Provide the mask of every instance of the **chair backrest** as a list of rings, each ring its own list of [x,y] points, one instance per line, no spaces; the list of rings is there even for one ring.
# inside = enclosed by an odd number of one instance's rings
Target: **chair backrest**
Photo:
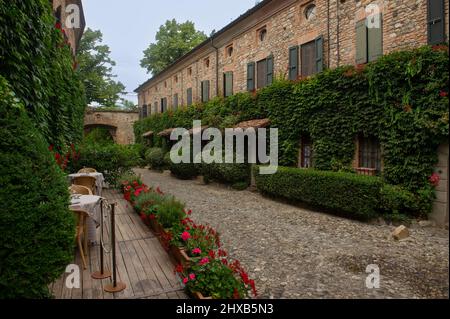
[[[73,194],[88,195],[92,195],[92,191],[87,187],[85,186],[72,184],[69,188],[70,193]]]
[[[92,168],[83,168],[79,170],[78,173],[95,173],[97,172],[96,169]]]
[[[81,176],[73,178],[72,183],[76,185],[79,185],[84,186],[90,189],[92,194],[95,194],[95,186],[96,180],[94,177],[90,176]]]

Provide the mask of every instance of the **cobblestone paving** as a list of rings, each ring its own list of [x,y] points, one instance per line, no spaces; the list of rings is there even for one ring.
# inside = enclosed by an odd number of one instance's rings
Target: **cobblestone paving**
[[[137,170],[148,185],[160,186],[162,190],[175,196],[186,203],[187,207],[193,210],[193,219],[199,222],[210,224],[220,232],[223,244],[233,258],[238,258],[255,280],[261,298],[448,298],[449,241],[448,229],[412,227],[410,237],[402,241],[396,241],[388,237],[395,226],[367,224],[293,206],[266,198],[256,192],[246,191],[236,191],[218,184],[204,185],[196,180],[183,181],[170,176],[169,172],[161,173],[154,172],[144,169]],[[380,270],[381,280],[379,289],[366,289],[366,267],[370,264],[377,264]]]

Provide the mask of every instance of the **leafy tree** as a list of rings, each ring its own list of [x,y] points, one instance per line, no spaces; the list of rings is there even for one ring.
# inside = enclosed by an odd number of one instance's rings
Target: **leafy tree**
[[[156,35],[156,43],[152,43],[144,52],[144,57],[141,61],[141,66],[147,69],[148,73],[157,74],[163,70],[172,63],[201,43],[207,39],[205,33],[196,30],[193,22],[187,21],[183,23],[179,23],[174,19],[172,20],[167,20],[165,24],[161,26]]]
[[[121,82],[113,80],[112,67],[117,64],[110,57],[110,50],[107,44],[101,44],[103,40],[101,30],[94,31],[88,28],[85,32],[81,41],[78,55],[79,67],[79,72],[86,89],[86,95],[88,103],[96,102],[105,106],[115,106],[120,94],[124,92],[125,87]]]

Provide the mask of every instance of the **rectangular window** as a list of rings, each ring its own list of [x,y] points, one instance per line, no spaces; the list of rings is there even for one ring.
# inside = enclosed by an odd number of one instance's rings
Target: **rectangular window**
[[[154,102],[154,106],[153,111],[154,114],[158,113],[158,102]]]
[[[305,168],[311,168],[312,166],[312,143],[310,138],[308,137],[302,137],[301,142],[301,156],[300,167]]]
[[[178,108],[179,101],[178,98],[178,94],[174,94],[173,101],[173,109],[175,112]]]
[[[224,96],[227,97],[233,95],[233,72],[228,72],[224,73]]]
[[[187,91],[187,104],[188,106],[192,105],[193,101],[192,90],[192,88],[188,88]]]
[[[210,81],[208,80],[204,81],[202,81],[201,84],[202,102],[205,103],[209,101],[210,95]]]
[[[265,87],[267,84],[267,60],[265,59],[258,62],[257,63],[257,89]]]
[[[291,47],[289,50],[289,80],[293,80],[291,81],[297,80],[298,76],[299,58],[299,48],[300,47],[296,46],[295,47]]]
[[[311,41],[311,42],[306,43],[301,46],[301,73],[302,77],[306,77],[312,75],[316,73],[315,62],[316,64],[315,53],[316,50],[315,45],[315,41]]]
[[[366,137],[360,136],[359,141],[359,168],[365,168],[374,169],[378,172],[381,171],[381,147],[379,142],[377,138],[371,137]]]
[[[247,90],[249,91],[253,91],[255,88],[255,63],[253,62],[247,64]]]
[[[428,44],[433,45],[440,44],[445,42],[445,4],[444,0],[428,0],[427,3],[428,4],[427,9],[428,39]]]
[[[144,104],[142,108],[142,117],[145,118],[148,116],[148,108],[146,104]]]
[[[361,21],[357,22],[356,27],[356,64],[362,64],[376,60],[383,55],[383,18],[381,13],[370,16]]]
[[[167,111],[167,98],[162,98],[161,101],[161,113],[165,113],[163,112]]]

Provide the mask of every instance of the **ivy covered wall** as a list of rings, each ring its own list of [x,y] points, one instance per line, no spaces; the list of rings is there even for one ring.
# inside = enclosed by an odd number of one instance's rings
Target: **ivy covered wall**
[[[73,142],[80,140],[82,136],[84,110],[86,105],[83,86],[74,69],[75,63],[69,48],[61,30],[56,28],[51,6],[48,0],[23,1],[18,0],[0,0],[0,75],[5,77],[15,94],[25,106],[28,113],[39,130],[44,136],[49,144],[55,145],[56,149],[63,149]]]
[[[383,177],[386,182],[404,187],[415,192],[429,192],[429,178],[436,162],[438,145],[448,139],[448,84],[448,50],[446,46],[427,47],[391,53],[370,64],[357,66],[347,66],[325,71],[313,77],[293,82],[279,79],[274,84],[255,93],[240,93],[226,99],[217,98],[205,104],[193,106],[176,111],[153,115],[136,123],[135,132],[138,142],[142,142],[142,134],[148,131],[154,131],[153,144],[159,146],[162,142],[156,133],[171,127],[191,127],[193,119],[202,119],[202,124],[218,127],[230,127],[240,121],[256,118],[270,117],[272,127],[279,129],[279,156],[281,166],[297,166],[300,139],[305,133],[313,139],[314,167],[321,170],[350,171],[355,152],[355,138],[359,135],[379,138],[383,152]]]

